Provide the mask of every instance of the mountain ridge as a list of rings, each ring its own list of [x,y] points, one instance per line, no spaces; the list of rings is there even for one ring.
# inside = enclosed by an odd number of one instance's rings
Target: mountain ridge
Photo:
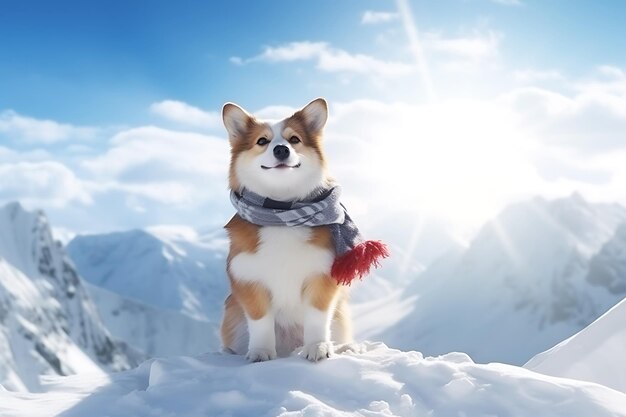
[[[0,313],[0,383],[9,389],[23,391],[40,389],[39,374],[70,374],[80,371],[89,370],[96,372],[127,369],[136,365],[144,356],[122,342],[114,340],[101,322],[97,312],[70,260],[59,245],[54,241],[48,221],[43,211],[29,212],[16,202],[0,207]]]
[[[590,284],[586,278],[591,259],[611,237],[616,229],[626,221],[626,209],[620,205],[587,203],[578,193],[569,197],[550,201],[540,198],[509,205],[497,216],[483,226],[464,251],[452,255],[447,262],[432,263],[405,291],[405,297],[418,296],[407,319],[380,333],[379,337],[394,346],[406,349],[417,348],[428,354],[439,354],[457,350],[464,351],[477,360],[522,364],[535,354],[544,350],[579,330],[615,304],[620,299],[618,294],[609,295],[606,287]]]

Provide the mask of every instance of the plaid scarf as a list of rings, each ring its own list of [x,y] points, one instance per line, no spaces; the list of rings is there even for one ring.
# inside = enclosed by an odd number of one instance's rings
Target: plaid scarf
[[[372,265],[377,267],[379,259],[389,256],[385,245],[377,241],[364,241],[356,225],[349,216],[345,207],[340,202],[341,188],[338,184],[329,188],[321,191],[302,201],[287,202],[279,201],[264,197],[245,189],[240,194],[232,190],[230,195],[231,201],[240,217],[254,224],[261,226],[285,226],[289,227],[306,226],[312,227],[319,226],[328,226],[331,232],[335,248],[336,258],[330,274],[340,283],[349,285],[355,277],[361,278],[368,273]]]

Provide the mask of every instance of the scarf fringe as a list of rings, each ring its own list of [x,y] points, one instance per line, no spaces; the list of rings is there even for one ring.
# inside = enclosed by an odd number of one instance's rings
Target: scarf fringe
[[[356,278],[362,279],[363,276],[369,273],[372,266],[378,268],[380,265],[380,260],[389,257],[389,251],[386,245],[379,241],[373,241],[369,240],[359,244],[349,251],[335,259],[331,271],[331,276],[336,279],[337,283],[343,285],[351,285],[351,282]]]

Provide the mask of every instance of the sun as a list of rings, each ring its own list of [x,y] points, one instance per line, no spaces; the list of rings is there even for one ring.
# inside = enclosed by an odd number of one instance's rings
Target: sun
[[[522,131],[514,115],[503,106],[481,100],[451,100],[417,106],[397,104],[380,119],[367,119],[368,128],[359,132],[358,152],[352,152],[349,162],[342,156],[342,164],[352,175],[346,173],[342,177],[357,183],[365,199],[375,193],[378,199],[445,219],[463,228],[475,227],[494,215],[502,206],[513,199],[533,194],[541,182],[532,162],[533,139],[530,133]]]

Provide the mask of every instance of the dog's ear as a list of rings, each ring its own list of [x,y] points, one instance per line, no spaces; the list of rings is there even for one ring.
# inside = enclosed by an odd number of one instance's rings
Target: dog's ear
[[[319,133],[325,126],[328,116],[328,106],[326,100],[322,98],[317,98],[305,106],[300,111],[304,118],[308,129],[313,133]]]
[[[252,116],[239,106],[231,102],[224,104],[222,111],[223,124],[228,132],[231,143],[242,138],[245,134],[250,120]]]

